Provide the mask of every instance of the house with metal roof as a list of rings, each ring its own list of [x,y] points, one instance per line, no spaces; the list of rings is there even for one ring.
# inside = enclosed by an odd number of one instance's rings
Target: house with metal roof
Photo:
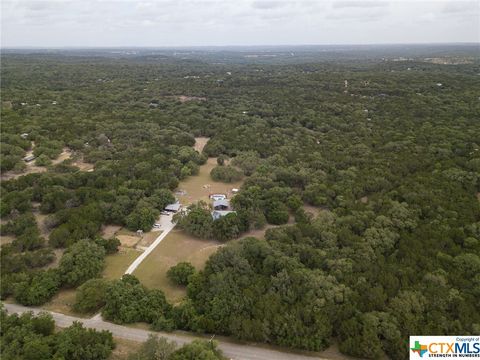
[[[175,213],[179,211],[181,207],[181,205],[179,201],[176,202],[172,204],[168,204],[164,209],[166,211]]]
[[[217,200],[213,201],[213,209],[215,210],[219,210],[223,211],[231,209],[230,208],[230,203],[228,199],[224,199],[222,200]]]

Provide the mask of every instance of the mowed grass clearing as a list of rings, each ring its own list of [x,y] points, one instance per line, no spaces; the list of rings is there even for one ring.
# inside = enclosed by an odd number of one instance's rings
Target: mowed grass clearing
[[[118,252],[114,254],[108,255],[105,258],[105,267],[103,273],[103,277],[112,280],[121,278],[122,276],[130,265],[141,253],[140,251],[130,248],[120,247]]]
[[[184,261],[190,262],[198,269],[202,269],[210,255],[214,253],[223,244],[216,241],[199,239],[191,236],[180,230],[173,229],[154,250],[140,265],[133,274],[141,281],[142,284],[151,289],[155,288],[163,290],[167,298],[170,302],[177,303],[185,296],[185,288],[172,284],[168,279],[166,274],[170,267]]]
[[[202,200],[209,202],[209,195],[213,193],[218,193],[227,194],[228,198],[232,197],[231,188],[240,188],[243,182],[241,181],[230,183],[216,182],[211,179],[210,172],[217,164],[216,158],[209,158],[206,164],[200,166],[199,175],[189,177],[181,182],[178,187],[178,190],[186,191],[186,195],[179,195],[178,198],[183,205],[187,205]]]

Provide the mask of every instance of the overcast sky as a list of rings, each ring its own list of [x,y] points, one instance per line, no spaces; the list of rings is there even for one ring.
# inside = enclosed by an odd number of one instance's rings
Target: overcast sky
[[[409,43],[468,42],[480,42],[480,0],[390,1],[299,0],[295,1],[283,0],[122,0],[115,1],[91,0],[2,0],[1,35],[2,47],[21,47],[25,46],[46,47],[148,46],[259,45]]]

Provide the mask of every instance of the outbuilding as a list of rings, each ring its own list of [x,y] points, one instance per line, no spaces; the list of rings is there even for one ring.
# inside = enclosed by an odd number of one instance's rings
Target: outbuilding
[[[178,201],[175,203],[167,205],[164,209],[165,211],[175,213],[179,211],[181,207],[181,205]]]

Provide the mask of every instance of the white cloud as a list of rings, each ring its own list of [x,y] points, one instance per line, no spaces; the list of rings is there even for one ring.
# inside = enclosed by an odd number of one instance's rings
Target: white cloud
[[[478,41],[478,34],[480,14],[477,1],[446,0],[431,1],[393,0],[329,0],[110,0],[2,0],[2,46],[172,46],[205,45],[277,44],[383,43],[402,42]]]

